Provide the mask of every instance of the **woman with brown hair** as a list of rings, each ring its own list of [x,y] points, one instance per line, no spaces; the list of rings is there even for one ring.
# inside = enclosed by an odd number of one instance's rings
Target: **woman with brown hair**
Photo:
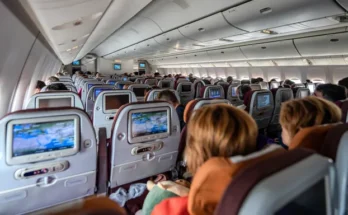
[[[256,141],[258,133],[258,129],[255,121],[244,111],[232,106],[225,104],[219,104],[217,105],[210,105],[197,110],[189,121],[187,135],[185,154],[185,158],[189,172],[194,175],[202,164],[209,159],[213,157],[228,157],[240,155],[247,155],[256,151]]]
[[[289,146],[293,138],[301,129],[314,126],[328,124],[336,123],[340,122],[341,118],[341,110],[333,103],[317,97],[312,96],[301,99],[298,99],[289,101],[282,104],[280,115],[280,123],[282,127],[282,140],[285,145]]]

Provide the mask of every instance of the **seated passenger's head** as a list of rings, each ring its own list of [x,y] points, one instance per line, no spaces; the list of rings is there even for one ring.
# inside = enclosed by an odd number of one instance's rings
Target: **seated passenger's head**
[[[244,111],[232,106],[225,104],[220,104],[216,105],[210,105],[201,108],[195,111],[188,124],[187,137],[185,153],[185,157],[189,172],[195,174],[197,170],[204,162],[213,157],[223,157],[227,158],[232,156],[243,155],[247,155],[256,151],[256,141],[258,133],[258,129],[254,120]]]
[[[271,79],[270,82],[276,81],[276,79]]]
[[[180,103],[177,98],[175,94],[175,93],[171,92],[173,91],[167,90],[163,90],[165,91],[161,91],[158,95],[157,100],[166,101],[170,103],[175,107],[179,105]]]
[[[348,77],[341,79],[338,83],[338,85],[344,86],[344,87],[348,88]]]
[[[258,82],[263,82],[264,79],[260,77],[257,78]]]
[[[153,89],[155,88],[149,87],[147,88],[145,88],[144,93],[145,97],[146,96],[148,92],[149,92]]]
[[[292,88],[295,84],[296,83],[292,81],[287,79],[287,80],[284,81],[283,86],[287,88]]]
[[[336,102],[337,101],[346,99],[346,95],[345,88],[334,84],[322,84],[316,87],[315,94],[317,97],[323,98],[332,102]]]
[[[35,90],[35,94],[40,92],[42,88],[43,88],[47,85],[42,81],[38,80],[36,84]]]
[[[54,76],[52,76],[48,78],[46,82],[46,85],[48,85],[53,82],[58,82],[59,80],[60,79]]]
[[[250,91],[252,91],[251,87],[248,85],[242,85],[240,89],[243,96]]]
[[[312,81],[308,79],[307,78],[306,83],[312,83]]]
[[[260,81],[256,78],[251,78],[251,84],[258,84],[259,82]]]
[[[229,76],[227,78],[227,82],[230,83],[234,82],[233,81],[233,77]]]
[[[52,84],[47,86],[46,90],[49,91],[66,91],[68,90],[66,86],[64,84],[60,83],[55,83],[57,84]]]
[[[282,103],[280,115],[280,123],[282,127],[282,135],[283,143],[289,146],[293,138],[301,129],[314,126],[340,122],[341,118],[341,110],[333,103],[317,97],[311,96],[301,99],[297,99]]]

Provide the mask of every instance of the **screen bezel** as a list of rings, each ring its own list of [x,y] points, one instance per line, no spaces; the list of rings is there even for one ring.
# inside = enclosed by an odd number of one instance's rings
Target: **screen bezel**
[[[113,69],[117,71],[123,70],[122,69],[122,65],[118,63],[117,63],[113,64]],[[121,68],[119,69],[115,69],[115,67],[117,65]]]
[[[115,113],[119,110],[118,109],[114,109],[108,110],[104,109],[106,108],[106,96],[117,96],[128,95],[129,99],[129,102],[127,103],[131,103],[132,101],[132,97],[131,93],[127,93],[111,94],[109,93],[108,95],[107,93],[103,95],[103,112],[107,114],[114,113]]]
[[[69,156],[76,154],[80,148],[80,118],[75,115],[69,115],[67,116],[55,116],[47,118],[24,119],[20,119],[12,120],[7,124],[6,131],[6,160],[7,164],[12,165],[17,165],[21,164],[37,162]],[[56,151],[46,152],[28,155],[19,156],[17,157],[13,157],[13,125],[18,124],[24,124],[43,123],[61,121],[66,121],[69,120],[74,120],[75,133],[74,137],[75,141],[74,148],[58,150]]]
[[[263,110],[268,108],[272,105],[271,96],[272,95],[265,93],[260,94],[256,95],[256,103],[257,101],[256,105],[256,109],[259,110]],[[259,102],[258,97],[261,96],[265,96],[265,95],[269,96],[270,101],[269,105],[259,108]]]
[[[91,87],[92,91],[93,89],[92,95],[93,93],[93,101],[96,101],[97,97],[103,92],[106,91],[111,91],[116,89],[112,88],[108,88],[107,85],[101,85],[105,87],[96,87],[92,89]],[[94,95],[96,94],[96,90],[100,90],[99,89],[103,90],[98,94],[98,96]]]
[[[210,88],[209,91],[209,98],[212,99],[217,99],[222,97],[222,94],[220,89],[218,88]],[[215,90],[219,91],[220,95],[219,97],[211,97],[211,91],[212,91]]]
[[[75,107],[75,101],[74,96],[54,96],[50,97],[44,96],[46,97],[37,97],[35,101],[35,105],[36,109],[39,109],[40,108],[39,103],[40,105],[40,100],[44,100],[57,99],[63,99],[70,98],[71,102],[71,106],[70,107]],[[57,106],[60,107],[67,107],[69,106]],[[53,107],[45,107],[48,108],[55,108]]]
[[[171,111],[169,107],[159,107],[157,108],[134,110],[129,111],[128,116],[128,142],[132,144],[137,143],[141,143],[155,140],[159,139],[163,139],[169,137],[171,133]],[[152,134],[140,137],[132,137],[132,114],[135,113],[141,113],[156,112],[159,111],[167,111],[167,132],[164,133]]]

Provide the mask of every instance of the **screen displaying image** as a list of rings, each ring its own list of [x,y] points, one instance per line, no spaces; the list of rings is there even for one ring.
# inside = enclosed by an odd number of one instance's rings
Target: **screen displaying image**
[[[128,79],[129,78],[125,77],[124,76],[123,81],[128,81]]]
[[[130,102],[129,99],[129,95],[114,95],[110,96],[105,96],[105,110],[116,110],[120,108],[121,106],[126,104]]]
[[[170,88],[170,82],[162,82],[162,88]]]
[[[97,98],[100,93],[104,91],[114,90],[115,89],[105,88],[98,88],[94,90],[94,98]]]
[[[167,111],[155,111],[155,112],[133,113],[132,112],[131,117],[132,122],[131,124],[132,134],[131,134],[133,138],[138,137],[145,136],[153,134],[166,133],[168,132],[168,118]]]
[[[236,94],[237,87],[232,87],[232,97],[237,97],[237,92]]]
[[[182,85],[182,92],[191,92],[191,85]]]
[[[137,97],[144,97],[145,95],[145,88],[133,88],[133,91]]]
[[[121,70],[121,64],[114,64],[114,70]]]
[[[116,83],[116,81],[109,81],[108,84],[111,85],[115,85]]]
[[[69,98],[59,98],[53,99],[55,98],[45,99],[39,99],[39,108],[57,107],[70,107],[72,106],[71,101],[72,100],[69,96]]]
[[[67,149],[74,148],[75,144],[75,125],[74,120],[65,120],[67,121],[49,122],[36,123],[26,124],[17,124],[13,125],[13,157],[42,153]]]
[[[270,95],[264,95],[260,94],[262,95],[258,95],[257,100],[257,108],[260,109],[270,106]]]
[[[81,64],[82,63],[78,60],[79,61],[73,61],[72,64],[74,66],[80,66]]]
[[[139,68],[145,68],[146,66],[146,64],[144,63],[139,63]]]
[[[221,97],[220,90],[218,89],[210,89],[209,92],[209,98],[220,98]]]

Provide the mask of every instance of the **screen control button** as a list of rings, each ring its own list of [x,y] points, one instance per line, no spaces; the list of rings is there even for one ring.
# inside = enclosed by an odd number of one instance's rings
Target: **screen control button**
[[[89,140],[85,140],[84,143],[84,147],[86,148],[90,148],[92,145],[92,141],[88,139]]]

